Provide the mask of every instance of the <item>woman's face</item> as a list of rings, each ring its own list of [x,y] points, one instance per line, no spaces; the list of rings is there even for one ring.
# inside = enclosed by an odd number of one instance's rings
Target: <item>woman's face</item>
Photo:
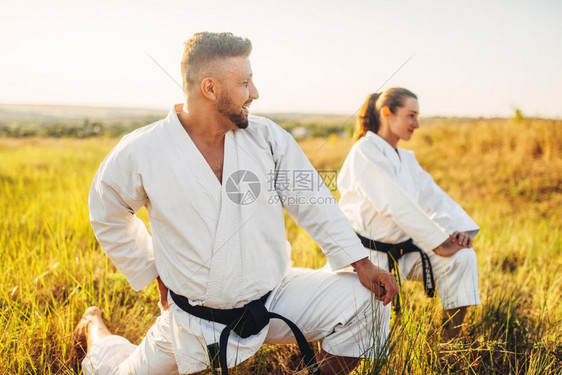
[[[417,99],[410,97],[406,97],[403,102],[403,106],[397,108],[396,113],[391,113],[389,110],[389,114],[386,118],[389,132],[393,138],[397,141],[400,139],[406,141],[410,139],[415,129],[419,128],[418,118],[419,112],[419,107]]]

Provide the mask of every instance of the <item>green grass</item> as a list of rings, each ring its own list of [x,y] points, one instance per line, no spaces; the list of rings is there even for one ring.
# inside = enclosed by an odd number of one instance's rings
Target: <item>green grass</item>
[[[365,362],[355,373],[458,374],[545,374],[562,373],[562,211],[562,135],[560,122],[538,121],[520,124],[484,121],[480,124],[423,127],[408,146],[415,150],[421,163],[451,195],[461,203],[480,225],[482,230],[475,242],[479,265],[482,305],[469,312],[461,340],[440,344],[441,307],[438,300],[425,298],[421,285],[405,282],[403,292],[407,295],[401,318],[392,317],[391,356],[376,363]],[[88,223],[87,198],[89,186],[100,162],[117,140],[109,139],[82,140],[70,139],[0,139],[0,263],[2,267],[0,295],[0,373],[75,373],[77,369],[70,346],[72,332],[86,306],[99,305],[112,331],[138,344],[159,313],[156,283],[136,294],[99,248]],[[299,359],[296,347],[264,346],[257,355],[237,368],[236,373],[294,373]],[[339,168],[350,145],[350,140],[333,138],[329,140],[306,140],[301,144],[318,168]],[[287,219],[287,235],[293,245],[293,259],[296,266],[321,267],[326,260],[313,241],[291,221]]]

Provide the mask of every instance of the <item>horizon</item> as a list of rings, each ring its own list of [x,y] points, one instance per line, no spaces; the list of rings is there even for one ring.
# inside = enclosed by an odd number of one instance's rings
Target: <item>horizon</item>
[[[12,106],[16,107],[33,106],[39,107],[58,108],[69,107],[73,109],[77,109],[81,108],[92,109],[106,110],[110,109],[117,110],[133,111],[162,112],[164,116],[171,108],[159,107],[118,106],[108,106],[93,104],[54,103],[0,102],[0,107],[8,107]],[[318,116],[341,117],[351,116],[349,118],[355,118],[356,113],[314,112],[252,112],[251,110],[250,115],[261,116],[287,116],[291,115],[300,116]],[[476,115],[472,116],[452,115],[420,115],[420,119],[435,119],[439,118],[448,119],[466,119],[475,120],[482,119],[486,120],[501,119],[507,120],[514,117],[514,112],[510,115],[504,116],[480,116]],[[529,116],[523,113],[525,119],[557,120],[562,120],[562,117]],[[27,113],[33,114],[38,112],[28,111]],[[82,118],[89,118],[85,114]]]

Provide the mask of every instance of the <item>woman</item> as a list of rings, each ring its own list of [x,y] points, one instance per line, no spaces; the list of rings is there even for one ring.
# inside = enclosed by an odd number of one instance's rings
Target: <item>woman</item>
[[[416,95],[404,88],[390,88],[384,92],[370,95],[359,112],[354,137],[355,142],[344,163],[338,179],[338,187],[341,194],[340,207],[352,224],[365,246],[371,249],[371,259],[382,268],[393,266],[396,259],[402,278],[425,281],[427,295],[432,295],[431,284],[434,280],[445,311],[445,339],[457,336],[468,306],[480,304],[478,284],[476,257],[472,248],[472,239],[480,229],[460,206],[435,184],[431,176],[421,168],[412,152],[397,147],[400,140],[408,141],[419,126],[418,120],[419,108]],[[431,266],[424,265],[423,258],[430,261]],[[381,250],[392,251],[392,258]]]

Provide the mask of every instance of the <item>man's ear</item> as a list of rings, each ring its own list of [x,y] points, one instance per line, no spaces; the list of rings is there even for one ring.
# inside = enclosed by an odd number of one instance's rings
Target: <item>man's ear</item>
[[[208,99],[213,101],[217,99],[217,91],[218,87],[217,86],[218,82],[214,79],[209,77],[202,79],[200,86],[201,91],[202,95],[206,97]]]

